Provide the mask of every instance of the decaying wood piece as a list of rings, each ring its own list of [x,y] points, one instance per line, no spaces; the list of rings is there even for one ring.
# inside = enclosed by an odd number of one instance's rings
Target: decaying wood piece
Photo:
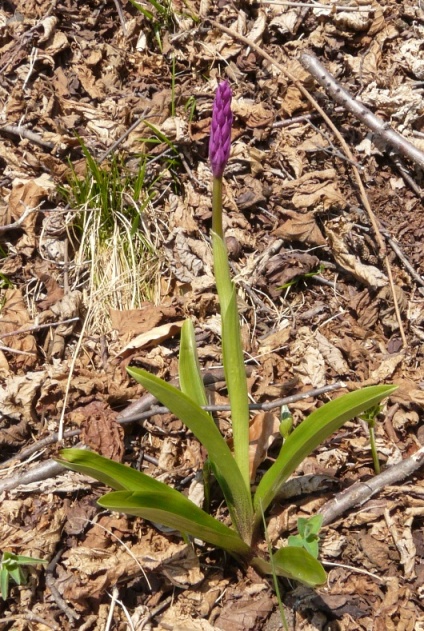
[[[424,153],[393,129],[389,124],[378,117],[369,110],[363,103],[356,99],[345,89],[341,86],[319,61],[316,56],[309,52],[304,52],[300,57],[300,61],[304,67],[324,89],[330,98],[351,113],[366,126],[388,146],[397,153],[409,159],[417,164],[424,169]]]
[[[320,509],[319,513],[323,515],[323,526],[333,522],[345,512],[355,506],[362,505],[367,501],[376,493],[388,486],[397,483],[410,476],[424,464],[424,447],[421,447],[416,453],[411,456],[392,466],[365,482],[357,482],[347,489],[337,495]]]

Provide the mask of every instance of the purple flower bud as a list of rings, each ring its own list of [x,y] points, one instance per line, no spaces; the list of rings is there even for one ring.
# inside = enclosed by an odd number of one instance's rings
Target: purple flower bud
[[[210,139],[209,148],[209,157],[211,164],[213,176],[217,178],[222,177],[227,162],[229,157],[231,145],[231,130],[233,118],[231,108],[232,91],[227,81],[220,83],[217,89],[213,107]]]

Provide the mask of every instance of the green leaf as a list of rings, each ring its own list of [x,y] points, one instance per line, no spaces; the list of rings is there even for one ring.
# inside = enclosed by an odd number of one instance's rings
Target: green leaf
[[[151,477],[130,467],[105,458],[93,452],[86,450],[74,448],[60,450],[60,457],[55,459],[66,468],[88,475],[111,487],[116,490],[137,491],[147,491],[181,495],[178,491]]]
[[[321,528],[323,519],[323,515],[317,514],[309,518],[299,518],[298,523],[298,529],[301,533],[301,522],[304,532],[304,536],[308,537],[311,535],[317,535]]]
[[[27,556],[18,555],[5,551],[2,557],[2,565],[5,566],[11,562],[17,565],[30,565],[45,564],[49,561],[45,560]]]
[[[304,549],[299,547],[282,547],[273,556],[273,564],[276,572],[280,575],[297,580],[309,586],[314,587],[325,583],[327,578],[326,573],[321,563],[308,552]]]
[[[184,323],[181,330],[179,362],[179,378],[181,391],[188,396],[200,406],[207,406],[208,402],[203,380],[201,374],[196,345],[194,328],[192,321],[188,319]]]
[[[212,233],[215,276],[221,311],[223,362],[231,409],[234,449],[235,458],[241,472],[247,489],[250,494],[249,454],[249,404],[247,384],[240,330],[239,317],[237,306],[236,290],[231,280],[227,252],[223,239],[216,234]]]
[[[6,600],[8,596],[9,588],[9,574],[6,568],[2,567],[0,571],[0,579],[1,593],[3,600]]]
[[[251,551],[249,546],[239,537],[237,533],[209,515],[181,494],[170,498],[167,493],[139,492],[130,493],[130,492],[119,491],[107,494],[98,501],[99,505],[110,510],[122,512],[132,515],[136,515],[148,520],[159,523],[202,540],[208,543],[221,548],[233,554],[245,557],[250,556]]]
[[[294,429],[285,441],[276,461],[264,475],[258,486],[254,500],[255,520],[258,525],[261,518],[261,510],[265,511],[283,484],[303,460],[315,450],[318,446],[347,421],[357,416],[370,407],[376,404],[396,390],[397,386],[370,386],[354,392],[349,393],[327,403],[320,408],[316,410]]]
[[[250,544],[252,523],[252,505],[250,492],[246,487],[236,462],[226,442],[220,433],[211,416],[185,394],[173,386],[142,369],[132,367],[127,369],[129,374],[166,406],[188,427],[207,450],[215,474],[223,492],[234,523],[242,538]]]
[[[326,573],[321,563],[310,554],[303,548],[298,547],[282,547],[273,556],[272,563],[258,557],[254,557],[251,562],[251,565],[256,568],[259,572],[270,575],[274,573],[292,580],[298,581],[311,587],[315,587],[326,582]]]
[[[20,567],[16,567],[16,568],[8,570],[10,576],[18,586],[25,583],[26,581],[26,576],[22,568]]]
[[[311,535],[307,538],[303,538],[300,534],[295,536],[288,536],[288,547],[302,547],[311,554],[314,558],[318,558],[319,548],[319,538],[315,535]]]

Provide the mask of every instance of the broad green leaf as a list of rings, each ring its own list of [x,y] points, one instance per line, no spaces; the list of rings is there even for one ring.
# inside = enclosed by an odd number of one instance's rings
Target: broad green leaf
[[[273,556],[272,563],[258,557],[252,558],[251,565],[260,572],[266,574],[275,574],[294,580],[299,581],[311,587],[315,587],[326,582],[326,573],[320,562],[307,552],[304,548],[288,547],[282,547]]]
[[[319,550],[319,541],[317,535],[311,535],[307,538],[303,538],[300,534],[298,535],[288,537],[288,547],[302,547],[308,552],[315,558],[318,558]]]
[[[211,416],[185,394],[173,386],[142,369],[132,367],[127,369],[130,375],[151,393],[188,427],[207,450],[215,474],[223,492],[234,524],[244,540],[250,543],[252,523],[252,505],[250,492],[246,487],[237,464],[226,442],[220,433]]]
[[[284,576],[290,575],[290,577],[312,587],[326,583],[327,578],[326,573],[321,563],[303,548],[291,547],[281,547],[273,556],[273,565],[277,574]]]
[[[250,547],[239,537],[237,533],[209,515],[181,494],[170,498],[167,493],[139,492],[132,492],[119,491],[107,494],[98,501],[99,505],[110,510],[122,512],[153,521],[200,539],[208,543],[221,548],[235,555],[246,557],[250,555]]]
[[[323,519],[323,515],[317,514],[309,518],[298,518],[298,527],[299,533],[305,537],[309,537],[311,535],[317,535],[321,528]],[[302,532],[301,528],[303,529],[303,534]]]
[[[165,493],[172,495],[180,495],[179,492],[163,483],[145,474],[125,465],[116,462],[84,449],[71,448],[60,450],[60,457],[55,460],[67,468],[90,476],[111,487],[116,490],[137,491],[147,491]]]
[[[303,460],[308,456],[324,441],[347,421],[357,416],[367,409],[375,405],[396,390],[396,386],[384,385],[382,386],[371,386],[344,395],[327,403],[315,411],[296,427],[285,441],[276,461],[265,474],[259,484],[254,498],[255,518],[256,523],[259,524],[261,517],[261,510],[265,511],[283,484]]]
[[[227,252],[224,242],[217,234],[212,233],[215,276],[221,311],[223,362],[231,409],[234,449],[235,458],[243,477],[247,489],[250,494],[249,454],[249,403],[246,376],[241,338],[235,286],[231,280]]]
[[[194,329],[192,321],[188,319],[184,323],[181,330],[179,364],[179,378],[181,391],[188,396],[200,406],[207,406],[208,402],[203,380],[201,374],[196,345]]]

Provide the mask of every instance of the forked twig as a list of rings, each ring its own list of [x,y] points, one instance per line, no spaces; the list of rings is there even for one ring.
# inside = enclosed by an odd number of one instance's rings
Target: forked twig
[[[30,207],[32,208],[27,207],[21,216],[14,222],[6,225],[0,226],[0,233],[19,228],[27,218],[31,214],[40,210],[40,205],[34,208]]]
[[[316,100],[295,76],[253,41],[213,20],[210,20],[211,24],[218,29],[226,33],[235,39],[240,41],[266,59],[286,77],[291,80],[295,86],[307,100],[320,114],[326,123],[332,131],[342,147],[347,157],[351,161],[353,171],[359,190],[362,202],[368,214],[370,222],[372,226],[381,258],[384,260],[389,279],[394,306],[402,340],[403,346],[407,347],[407,342],[403,327],[389,262],[386,252],[386,246],[383,239],[375,216],[369,202],[363,182],[358,169],[355,165],[354,157],[348,145],[337,128]]]

